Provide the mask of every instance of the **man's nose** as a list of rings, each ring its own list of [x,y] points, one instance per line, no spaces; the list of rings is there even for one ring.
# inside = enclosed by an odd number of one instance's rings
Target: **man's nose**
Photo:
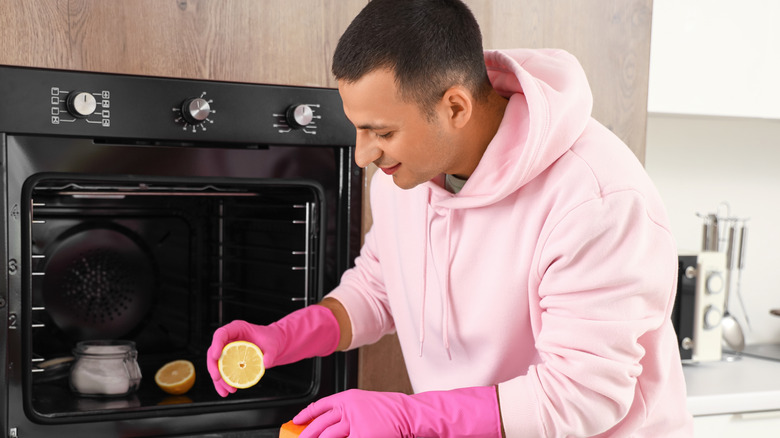
[[[366,167],[380,158],[383,152],[379,147],[375,139],[372,139],[373,135],[367,132],[358,132],[356,138],[355,162],[359,167],[364,168]]]

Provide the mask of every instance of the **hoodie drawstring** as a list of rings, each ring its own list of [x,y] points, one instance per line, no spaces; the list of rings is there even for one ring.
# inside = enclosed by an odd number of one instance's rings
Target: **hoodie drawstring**
[[[450,350],[449,339],[450,288],[450,276],[451,238],[450,234],[451,230],[452,212],[447,213],[446,221],[445,248],[446,248],[444,269],[445,273],[443,284],[439,291],[442,305],[442,323],[441,327],[442,331],[442,342],[450,361],[452,359]],[[422,300],[420,314],[419,356],[422,357],[425,338],[425,305],[427,294],[427,264],[429,248],[432,248],[431,233],[432,221],[430,220],[429,211],[432,207],[431,204],[432,191],[428,190],[428,204],[425,214],[425,232],[424,241],[425,243],[423,261],[422,290]],[[435,269],[436,273],[440,270]]]
[[[429,188],[428,193],[428,197],[425,210],[425,227],[424,246],[422,280],[422,299],[420,313],[419,357],[422,357],[423,353],[423,346],[425,338],[425,308],[427,285],[427,263],[430,231],[429,228],[431,225],[429,215],[431,196],[431,192]]]
[[[450,303],[450,266],[451,258],[450,260],[451,243],[450,228],[452,215],[452,211],[450,211],[446,220],[446,235],[445,274],[443,291],[440,290],[443,310],[442,311],[442,340],[449,360],[452,360],[449,343],[448,331]]]

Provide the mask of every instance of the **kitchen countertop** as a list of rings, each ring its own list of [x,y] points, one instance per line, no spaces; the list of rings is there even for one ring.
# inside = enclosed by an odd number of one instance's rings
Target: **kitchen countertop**
[[[716,362],[705,362],[683,365],[684,374],[688,393],[687,404],[690,413],[696,416],[780,410],[780,361],[776,360],[745,355],[739,356],[738,360],[725,360],[733,356],[724,353],[724,360]],[[780,352],[780,346],[775,346],[778,352]]]

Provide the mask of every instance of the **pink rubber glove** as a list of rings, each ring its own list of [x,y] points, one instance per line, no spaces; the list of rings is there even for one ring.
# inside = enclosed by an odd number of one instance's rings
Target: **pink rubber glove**
[[[213,336],[212,343],[207,353],[207,367],[217,391],[223,398],[237,390],[223,381],[218,370],[218,361],[225,345],[231,342],[241,340],[252,342],[260,348],[263,353],[264,367],[269,368],[294,362],[316,356],[327,356],[336,350],[340,337],[340,328],[334,315],[328,308],[318,305],[312,305],[294,312],[276,322],[266,326],[251,324],[245,321],[234,321],[216,330]]]
[[[397,393],[348,390],[322,399],[310,405],[293,418],[294,424],[304,424],[311,422],[298,438],[382,437],[502,437],[501,422],[495,386],[426,392],[413,395]]]

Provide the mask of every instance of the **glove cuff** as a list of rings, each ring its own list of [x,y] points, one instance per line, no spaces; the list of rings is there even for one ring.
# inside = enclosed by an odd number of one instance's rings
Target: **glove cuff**
[[[317,304],[295,311],[269,326],[271,328],[280,332],[279,340],[281,341],[276,357],[272,358],[272,363],[266,363],[268,367],[282,365],[317,356],[326,356],[336,351],[341,335],[338,322],[330,309]]]
[[[420,436],[461,437],[502,437],[501,417],[498,402],[497,390],[495,386],[461,388],[445,391],[434,391],[418,393],[411,396],[415,401],[425,407],[416,411],[425,418],[419,418],[412,422],[413,433]]]

